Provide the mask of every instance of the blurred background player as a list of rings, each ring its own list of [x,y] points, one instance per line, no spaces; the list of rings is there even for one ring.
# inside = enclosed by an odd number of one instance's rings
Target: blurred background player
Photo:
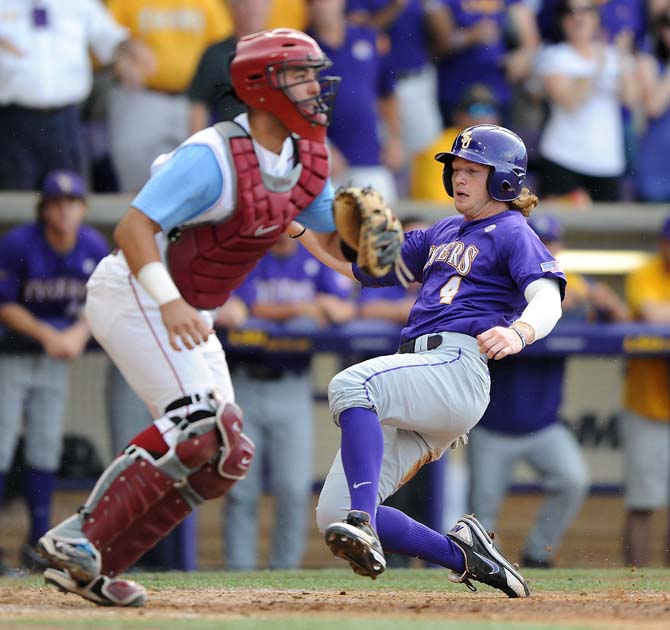
[[[84,223],[87,208],[84,182],[78,174],[70,171],[52,171],[46,176],[38,204],[36,221],[10,230],[0,240],[0,322],[2,326],[0,364],[0,486],[1,500],[5,478],[21,432],[24,438],[24,461],[22,489],[30,517],[25,544],[21,548],[20,564],[29,569],[45,569],[45,563],[35,550],[35,544],[50,526],[51,504],[62,447],[63,428],[69,392],[70,361],[82,355],[90,336],[89,329],[82,312],[86,294],[85,284],[96,265],[108,252],[107,243],[101,234]]]
[[[299,569],[308,537],[312,491],[314,432],[313,389],[311,370],[311,354],[279,353],[251,356],[227,351],[237,403],[244,409],[245,432],[256,445],[256,462],[245,478],[232,488],[226,499],[224,526],[227,569],[252,570],[258,567],[259,512],[260,500],[266,486],[273,499],[274,513],[270,548],[269,569]],[[319,262],[295,240],[284,234],[276,245],[260,261],[235,294],[246,306],[250,317],[249,326],[278,333],[299,333],[307,336],[324,327],[342,324],[352,319],[355,313],[355,305],[350,298],[352,282]]]
[[[589,476],[585,460],[573,432],[560,418],[566,357],[520,357],[491,365],[491,400],[482,418],[470,433],[468,451],[470,486],[470,507],[487,529],[495,529],[503,501],[508,491],[515,467],[521,461],[527,462],[539,477],[545,498],[525,541],[521,561],[522,566],[533,568],[549,568],[567,530],[580,509],[589,487]],[[563,306],[562,321],[625,321],[628,317],[628,310],[622,300],[606,285],[589,281],[573,274],[566,274],[567,284]],[[538,214],[529,219],[529,224],[555,258],[563,248],[563,229],[554,216]]]
[[[649,540],[652,514],[655,510],[665,507],[670,511],[670,362],[667,357],[652,358],[628,358],[625,382],[624,414],[622,424],[625,470],[625,490],[626,516],[623,540],[623,554],[626,565],[644,567],[649,563]],[[670,216],[664,220],[658,235],[658,253],[647,263],[626,278],[626,296],[635,320],[655,324],[670,325]],[[670,566],[670,518],[663,547],[665,551],[664,563]]]

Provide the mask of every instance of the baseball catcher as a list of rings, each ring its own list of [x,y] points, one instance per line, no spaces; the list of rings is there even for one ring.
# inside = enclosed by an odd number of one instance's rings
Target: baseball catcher
[[[381,194],[373,188],[344,187],[336,191],[333,203],[333,210],[336,227],[342,241],[352,252],[351,257],[362,271],[375,277],[383,277],[393,269],[402,285],[406,286],[415,279],[401,257],[401,248],[404,241],[404,235],[401,223],[386,204]]]

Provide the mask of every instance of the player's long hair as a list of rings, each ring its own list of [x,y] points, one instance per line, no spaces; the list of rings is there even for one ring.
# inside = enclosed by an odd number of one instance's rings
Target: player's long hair
[[[509,202],[512,209],[518,210],[525,218],[529,217],[534,208],[539,204],[539,197],[531,191],[528,187],[523,187],[519,196],[513,201]]]

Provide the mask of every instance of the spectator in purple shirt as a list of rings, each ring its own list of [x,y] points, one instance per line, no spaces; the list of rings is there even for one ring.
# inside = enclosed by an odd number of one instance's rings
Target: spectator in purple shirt
[[[500,104],[503,122],[508,120],[513,84],[519,83],[530,75],[533,58],[540,42],[534,14],[524,0],[502,0],[498,2],[471,2],[467,0],[440,0],[447,8],[453,25],[447,37],[435,43],[436,52],[439,56],[438,73],[438,95],[443,118],[443,127],[453,125],[453,108],[461,99],[464,91],[473,83],[483,83],[491,89]]]
[[[645,128],[638,139],[638,147],[633,172],[638,196],[641,200],[656,202],[670,202],[670,174],[667,167],[670,156],[670,11],[659,14],[652,19],[650,31],[651,51],[638,54],[638,70],[637,74],[641,93],[642,108],[645,118]]]
[[[442,123],[437,96],[437,72],[432,60],[431,42],[435,39],[445,39],[448,35],[450,23],[446,8],[439,2],[420,0],[350,0],[347,4],[349,21],[365,24],[386,33],[390,39],[389,68],[396,81],[396,93],[401,122],[403,143],[410,160],[413,155],[429,146],[440,135]]]
[[[37,207],[37,221],[10,230],[0,241],[0,323],[4,329],[0,342],[0,495],[22,427],[23,418],[24,449],[23,490],[30,518],[25,544],[21,548],[21,564],[30,570],[46,568],[46,564],[34,549],[35,543],[49,528],[52,496],[62,448],[63,426],[69,390],[69,361],[81,355],[90,336],[88,325],[82,315],[87,279],[99,261],[107,254],[108,248],[104,237],[94,229],[83,224],[86,208],[84,182],[77,173],[65,171],[52,171],[46,177]]]
[[[335,185],[372,186],[381,192],[388,203],[393,203],[398,195],[393,173],[404,164],[405,154],[402,144],[400,121],[394,89],[394,81],[388,65],[388,38],[370,27],[347,24],[345,13],[345,0],[311,0],[308,7],[309,32],[317,41],[332,63],[329,73],[342,77],[337,97],[337,112],[328,128],[328,138],[331,150],[331,177]]]

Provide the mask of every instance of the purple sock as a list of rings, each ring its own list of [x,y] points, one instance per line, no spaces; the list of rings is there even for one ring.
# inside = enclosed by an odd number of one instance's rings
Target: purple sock
[[[23,472],[23,492],[30,516],[30,530],[28,540],[29,544],[34,545],[37,541],[49,528],[51,505],[55,482],[55,473],[41,470],[26,466]]]
[[[376,529],[375,516],[377,505],[379,476],[383,457],[383,436],[378,417],[373,411],[362,408],[351,408],[343,411],[339,418],[341,430],[341,456],[351,496],[351,509],[365,511],[370,515],[371,525]]]
[[[459,547],[445,536],[412,519],[399,510],[386,506],[379,506],[377,510],[377,530],[382,546],[385,551],[418,558],[428,562],[448,568],[461,573],[466,569],[463,554]]]

